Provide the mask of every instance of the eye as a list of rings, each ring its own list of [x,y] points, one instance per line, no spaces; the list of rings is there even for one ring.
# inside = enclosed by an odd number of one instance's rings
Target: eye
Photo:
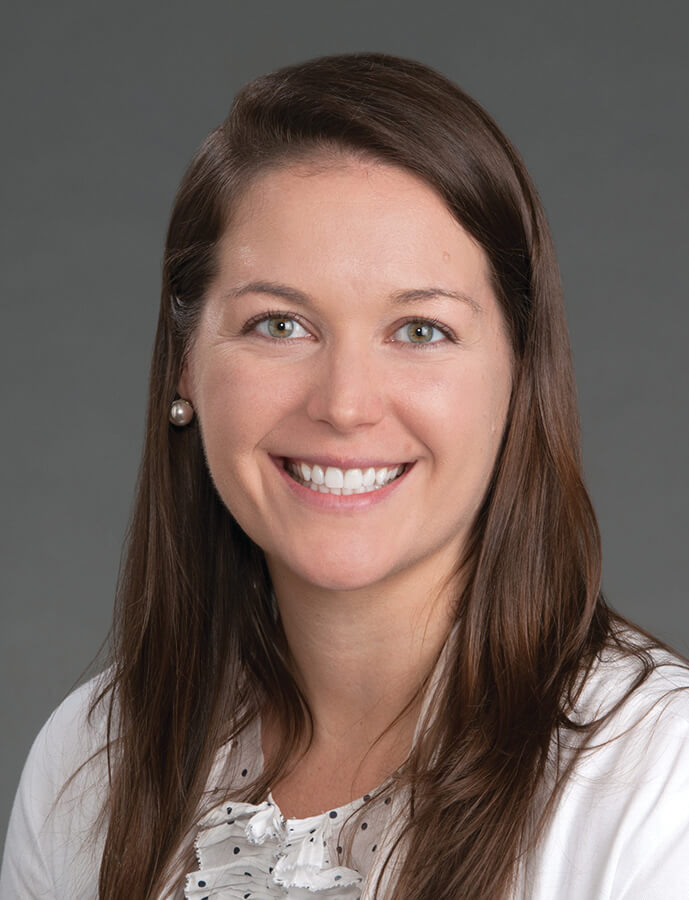
[[[253,327],[258,332],[269,338],[280,339],[308,337],[310,335],[303,326],[297,321],[289,316],[281,315],[270,315],[254,323]]]
[[[437,343],[448,339],[452,339],[448,329],[440,323],[433,320],[420,319],[407,321],[394,332],[393,340],[400,342],[421,345],[426,344]]]

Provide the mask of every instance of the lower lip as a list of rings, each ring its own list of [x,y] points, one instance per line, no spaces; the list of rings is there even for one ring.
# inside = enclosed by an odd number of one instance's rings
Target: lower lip
[[[384,486],[375,490],[360,494],[340,495],[315,491],[303,485],[290,476],[284,467],[282,460],[271,457],[282,478],[294,495],[303,502],[314,508],[330,511],[359,511],[376,505],[386,500],[408,476],[415,463],[407,464],[404,472],[395,479]]]

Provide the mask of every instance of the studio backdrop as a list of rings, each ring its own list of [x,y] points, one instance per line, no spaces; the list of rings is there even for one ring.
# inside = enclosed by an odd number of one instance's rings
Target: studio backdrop
[[[335,52],[378,50],[418,58],[452,78],[483,104],[517,145],[541,192],[559,252],[580,397],[586,475],[600,521],[604,548],[604,590],[614,608],[689,653],[689,606],[686,599],[689,532],[687,361],[689,303],[687,295],[687,37],[689,22],[687,2],[460,2],[361,2],[160,1],[104,3],[67,0],[60,3],[16,3],[4,11],[0,55],[2,94],[2,416],[2,615],[0,665],[0,836],[4,831],[22,763],[43,720],[81,677],[107,636],[122,541],[128,517],[143,433],[147,372],[156,314],[163,235],[175,188],[198,143],[225,116],[235,91],[251,77],[292,62]]]

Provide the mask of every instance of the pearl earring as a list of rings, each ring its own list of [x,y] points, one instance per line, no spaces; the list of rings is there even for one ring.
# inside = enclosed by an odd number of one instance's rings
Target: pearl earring
[[[180,427],[185,427],[191,422],[194,416],[194,410],[190,402],[184,399],[176,399],[171,405],[169,415],[169,421],[174,425]]]

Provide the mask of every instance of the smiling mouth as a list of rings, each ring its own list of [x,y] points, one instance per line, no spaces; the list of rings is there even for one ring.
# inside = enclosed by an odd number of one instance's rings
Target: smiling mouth
[[[283,458],[283,465],[286,471],[296,482],[316,492],[343,495],[370,493],[379,490],[398,478],[407,470],[409,464],[405,463],[386,467],[376,467],[344,469],[332,466],[322,466],[291,459]]]

